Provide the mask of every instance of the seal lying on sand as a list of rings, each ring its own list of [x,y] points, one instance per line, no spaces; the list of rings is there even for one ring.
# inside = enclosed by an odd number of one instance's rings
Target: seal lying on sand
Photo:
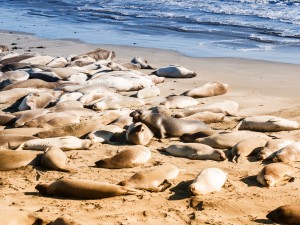
[[[200,121],[188,120],[183,120],[163,115],[159,113],[152,113],[148,111],[139,110],[135,110],[129,115],[133,118],[133,122],[141,122],[147,125],[155,134],[158,138],[164,138],[166,135],[170,137],[178,137],[183,135],[184,134],[190,134],[195,133],[202,130],[208,130],[211,128],[204,123]]]
[[[286,146],[290,144],[296,142],[292,140],[282,139],[272,139],[268,141],[262,150],[258,153],[257,158],[260,160],[264,160],[271,159],[275,156],[277,151]]]
[[[289,176],[292,175],[294,172],[295,174],[295,168],[291,165],[286,163],[282,163],[281,162],[277,163],[272,163],[265,166],[260,172],[257,176],[257,180],[264,186],[269,187],[273,186],[277,183],[283,180],[287,177],[288,179],[292,178]]]
[[[294,205],[284,205],[277,208],[269,213],[268,213],[266,217],[276,223],[284,224],[299,225],[300,223],[300,204],[296,204]]]
[[[43,220],[32,213],[27,212],[23,211],[11,210],[1,210],[0,213],[0,224],[7,225],[43,225],[45,224]]]
[[[215,96],[225,94],[227,93],[229,89],[229,85],[228,84],[224,84],[217,82],[209,82],[211,83],[207,83],[199,87],[193,89],[189,91],[183,93],[183,95],[184,95],[196,98],[207,97]]]
[[[227,173],[226,173],[220,169],[216,168],[207,168],[203,170],[202,170],[190,186],[190,190],[193,195],[197,195],[206,194],[212,192],[220,191],[222,187],[225,183],[227,179]]]
[[[191,78],[196,76],[197,75],[195,72],[178,65],[170,65],[170,66],[159,68],[157,71],[153,72],[159,76],[161,76],[171,78]]]
[[[171,97],[167,97],[167,99],[160,104],[163,105],[167,108],[174,109],[179,109],[194,106],[198,104],[198,101],[195,99],[191,97],[187,96],[169,96]]]
[[[140,145],[147,145],[150,141],[153,138],[154,134],[145,124],[138,122],[139,123],[134,123],[130,125],[126,131],[126,141],[131,144]]]
[[[274,162],[280,161],[283,162],[289,162],[300,161],[300,142],[297,142],[290,144],[284,147],[278,151],[277,152],[273,159]]]
[[[41,163],[42,167],[43,167],[59,171],[68,172],[70,172],[70,168],[69,168],[66,166],[67,158],[66,154],[59,148],[54,146],[47,149],[44,153],[41,159]]]
[[[51,223],[50,225],[88,225],[87,223],[80,221],[66,214],[65,214],[61,216],[56,219],[52,222]]]
[[[174,165],[169,164],[165,165],[156,166],[150,169],[143,171],[137,173],[128,179],[121,182],[119,184],[123,186],[128,187],[139,189],[147,190],[153,192],[158,192],[163,191],[167,188],[171,186],[171,183],[167,180],[175,179],[178,175],[180,170],[176,167]]]
[[[35,187],[42,195],[49,196],[55,196],[68,198],[83,199],[98,199],[111,197],[115,196],[136,194],[140,194],[141,192],[132,188],[116,185],[104,182],[95,181],[87,180],[78,180],[67,178],[62,178],[50,184],[39,184]]]

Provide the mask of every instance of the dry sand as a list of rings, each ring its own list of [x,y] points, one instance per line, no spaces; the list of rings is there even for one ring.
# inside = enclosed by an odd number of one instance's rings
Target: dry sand
[[[300,173],[295,174],[295,182],[279,184],[275,187],[269,188],[260,187],[254,176],[263,168],[261,161],[235,164],[227,160],[223,162],[192,160],[161,154],[157,149],[179,141],[175,139],[166,139],[161,142],[154,140],[148,145],[152,152],[152,158],[145,166],[129,169],[120,169],[114,170],[95,168],[94,163],[101,158],[111,156],[119,149],[125,148],[125,146],[99,145],[90,150],[74,151],[67,152],[70,164],[78,167],[78,172],[71,174],[45,170],[28,166],[14,171],[0,172],[0,201],[1,209],[15,209],[35,212],[41,217],[51,221],[63,214],[68,214],[89,224],[190,224],[232,224],[237,225],[274,224],[264,216],[270,211],[284,204],[300,204]],[[270,62],[227,58],[190,58],[171,51],[165,51],[154,49],[114,46],[90,45],[78,42],[64,41],[42,40],[32,36],[5,33],[0,35],[1,44],[7,45],[11,47],[19,47],[15,51],[23,53],[28,50],[54,56],[65,56],[82,53],[99,47],[115,51],[118,59],[129,61],[135,56],[140,56],[156,67],[178,64],[197,72],[198,76],[191,79],[168,79],[163,83],[158,85],[162,92],[161,97],[173,94],[180,94],[185,91],[210,81],[217,81],[228,83],[231,88],[229,93],[221,96],[199,99],[201,103],[212,103],[224,100],[234,100],[240,104],[239,115],[276,115],[300,122],[300,65],[296,65]],[[152,166],[160,162],[170,162],[187,171],[181,173],[172,183],[172,187],[160,193],[152,193],[146,192],[141,196],[125,196],[96,200],[76,200],[42,197],[34,189],[35,185],[41,182],[50,182],[64,176],[116,183],[145,168]],[[228,173],[228,180],[221,191],[197,197],[190,196],[188,186],[200,171],[208,167],[219,167]],[[300,131],[295,131],[272,133],[278,137],[290,138],[300,142]],[[223,129],[230,129],[236,126],[236,122],[224,122],[210,125],[214,128]],[[46,48],[31,48],[41,46]]]

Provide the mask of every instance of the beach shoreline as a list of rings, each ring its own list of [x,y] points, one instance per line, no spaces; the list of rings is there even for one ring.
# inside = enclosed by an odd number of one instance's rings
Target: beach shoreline
[[[148,224],[180,224],[249,225],[270,224],[265,215],[270,211],[283,204],[300,204],[299,173],[295,175],[295,181],[267,189],[260,186],[254,177],[261,170],[263,165],[259,161],[236,164],[227,160],[223,162],[208,160],[192,160],[163,154],[156,150],[171,144],[178,143],[178,140],[166,139],[161,141],[154,139],[148,147],[152,153],[152,159],[142,167],[117,170],[113,170],[94,168],[95,161],[105,157],[109,157],[126,147],[105,144],[96,146],[87,151],[70,151],[66,152],[69,162],[78,169],[76,173],[70,174],[53,171],[39,170],[30,166],[13,171],[0,171],[0,203],[3,209],[12,209],[30,211],[49,221],[53,220],[63,214],[67,214],[88,224],[99,224],[103,225],[118,224]],[[9,33],[0,33],[1,44],[10,47],[17,47],[13,51],[21,54],[26,53],[37,53],[56,57],[61,56],[67,57],[73,54],[80,54],[99,48],[115,51],[116,55],[115,62],[121,61],[130,62],[133,57],[138,56],[148,60],[148,63],[158,68],[174,64],[178,64],[196,72],[198,76],[188,79],[175,79],[167,78],[165,82],[157,85],[162,90],[157,105],[166,97],[173,94],[177,95],[208,82],[216,81],[229,84],[231,90],[227,94],[213,97],[197,99],[200,104],[208,104],[228,100],[236,101],[239,105],[238,118],[253,115],[275,115],[300,122],[300,65],[294,64],[235,58],[204,58],[188,57],[177,52],[150,48],[123,46],[87,44],[79,41],[42,39],[32,35],[27,35],[6,31]],[[151,193],[146,192],[141,196],[132,195],[95,200],[80,200],[43,197],[36,193],[35,185],[41,182],[49,182],[64,177],[80,178],[117,183],[131,176],[137,171],[165,162],[169,162],[184,170],[176,179],[172,180],[172,187],[163,192]],[[188,186],[200,171],[208,167],[216,167],[220,168],[228,173],[228,181],[220,192],[204,195],[197,198],[189,195]],[[292,131],[277,132],[272,135],[282,138],[288,138],[300,141],[300,132]],[[222,123],[212,124],[213,129],[233,129],[238,122],[226,121]]]

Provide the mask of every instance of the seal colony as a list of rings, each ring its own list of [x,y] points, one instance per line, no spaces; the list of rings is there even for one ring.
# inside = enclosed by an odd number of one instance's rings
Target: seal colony
[[[191,206],[197,198],[203,198],[203,204],[210,204],[213,208],[216,200],[225,192],[238,191],[243,179],[250,179],[248,174],[241,178],[237,178],[224,163],[229,163],[233,167],[259,160],[265,160],[267,165],[260,165],[255,172],[256,181],[252,184],[262,190],[280,188],[280,184],[289,185],[300,182],[293,177],[299,172],[299,140],[279,139],[280,132],[289,131],[299,132],[299,122],[272,115],[239,115],[239,103],[231,100],[216,101],[212,104],[202,104],[203,99],[226,94],[231,90],[230,84],[213,81],[197,86],[190,85],[189,89],[180,90],[181,95],[163,94],[160,89],[168,78],[180,83],[182,79],[194,79],[198,73],[180,65],[166,65],[157,69],[150,63],[138,56],[127,62],[118,61],[115,52],[102,49],[98,49],[77,55],[56,58],[49,55],[28,54],[18,55],[3,47],[0,57],[0,80],[1,84],[0,101],[2,110],[0,117],[2,143],[0,153],[0,169],[2,174],[10,173],[14,170],[25,170],[30,167],[43,172],[33,181],[35,188],[28,190],[35,193],[37,198],[55,199],[55,201],[81,199],[100,199],[108,203],[122,198],[126,205],[127,198],[135,201],[147,201],[150,192],[167,192],[166,189],[174,191],[175,199],[182,195],[191,199]],[[272,212],[267,216],[270,220],[293,224],[299,223],[299,205],[291,201],[292,207],[284,206],[275,210],[281,210],[284,215],[283,221]],[[163,163],[174,157],[180,161],[202,165],[196,172],[179,164]],[[51,222],[38,213],[34,213],[47,224],[59,224],[59,220],[73,220],[70,216],[50,217]],[[91,169],[95,174],[105,170],[106,177],[95,175],[94,180],[88,179],[83,174]],[[125,172],[126,176],[113,178],[113,171]],[[162,148],[153,147],[153,142],[161,142]],[[88,162],[85,158],[88,154],[93,155],[92,162]],[[214,163],[214,167],[206,166],[208,160]],[[236,125],[232,127],[226,127],[226,123]],[[29,220],[23,224],[36,224]],[[218,125],[223,125],[223,129],[218,129]],[[203,210],[210,210],[206,205]],[[265,210],[270,212],[274,207]],[[81,166],[73,166],[79,162]]]

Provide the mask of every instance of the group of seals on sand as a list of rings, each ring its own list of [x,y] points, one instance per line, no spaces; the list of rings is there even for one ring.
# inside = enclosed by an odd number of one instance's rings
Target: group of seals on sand
[[[282,139],[273,139],[263,132],[272,132],[287,131],[299,129],[299,122],[273,116],[255,116],[243,118],[234,130],[213,130],[208,123],[221,122],[229,116],[233,117],[238,114],[239,104],[230,100],[207,105],[200,105],[197,99],[225,94],[229,91],[229,84],[212,82],[191,89],[177,96],[168,96],[154,108],[146,109],[147,104],[160,95],[158,84],[164,82],[165,78],[191,78],[197,76],[196,72],[177,65],[172,65],[159,68],[150,75],[137,70],[147,69],[154,70],[153,66],[140,57],[136,57],[130,62],[114,63],[115,52],[102,49],[97,49],[86,53],[66,58],[62,57],[55,58],[50,56],[4,54],[0,60],[0,80],[1,84],[0,103],[12,113],[0,112],[0,125],[6,128],[0,132],[2,150],[0,150],[0,170],[10,170],[30,165],[66,172],[75,170],[66,164],[68,160],[64,151],[78,149],[82,150],[101,143],[116,144],[121,143],[132,144],[123,149],[119,149],[115,155],[95,161],[96,168],[117,169],[143,167],[152,157],[151,150],[147,147],[153,139],[176,138],[188,143],[178,143],[165,146],[161,151],[177,157],[183,157],[193,160],[208,160],[223,161],[228,158],[224,152],[225,148],[230,150],[232,161],[238,163],[246,162],[248,157],[255,155],[261,160],[273,159],[274,163],[266,165],[257,176],[258,182],[263,186],[271,187],[284,180],[289,179],[298,170],[290,163],[300,161],[300,142]],[[96,199],[129,194],[141,195],[144,190],[156,192],[163,191],[172,185],[171,180],[175,179],[182,170],[171,164],[164,164],[147,168],[143,168],[132,176],[116,184],[104,182],[64,177],[50,183],[37,183],[36,188],[41,195],[81,199]],[[191,195],[201,195],[220,191],[228,178],[227,172],[215,167],[202,169],[189,187]],[[271,220],[291,224],[300,224],[299,205],[281,206],[267,215]],[[49,224],[84,224],[71,219],[67,216],[63,216]],[[20,214],[20,218],[27,217],[24,221],[33,221],[31,215]],[[125,95],[120,92],[136,91],[135,95]],[[0,46],[1,51],[8,51],[4,47]],[[36,224],[27,222],[23,224]]]

